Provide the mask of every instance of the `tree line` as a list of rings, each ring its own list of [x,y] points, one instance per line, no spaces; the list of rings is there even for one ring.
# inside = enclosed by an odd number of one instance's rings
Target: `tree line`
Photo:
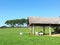
[[[25,25],[23,24],[28,25],[28,19],[15,19],[11,20],[8,20],[4,23],[10,27],[19,27],[23,26]]]

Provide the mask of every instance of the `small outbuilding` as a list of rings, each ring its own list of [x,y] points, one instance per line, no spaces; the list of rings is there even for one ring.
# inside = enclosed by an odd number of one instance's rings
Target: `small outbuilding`
[[[43,32],[45,35],[45,26],[48,26],[49,28],[49,35],[51,35],[51,26],[56,27],[60,26],[60,17],[58,18],[47,18],[35,17],[30,16],[29,18],[28,16],[28,24],[30,28],[31,26],[30,30],[31,28],[31,32],[34,36],[35,32],[35,26],[42,26],[43,28]]]

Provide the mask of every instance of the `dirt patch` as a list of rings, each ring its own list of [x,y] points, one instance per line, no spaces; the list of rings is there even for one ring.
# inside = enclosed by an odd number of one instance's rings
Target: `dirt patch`
[[[60,36],[60,34],[54,34],[52,35],[48,35],[51,36]]]

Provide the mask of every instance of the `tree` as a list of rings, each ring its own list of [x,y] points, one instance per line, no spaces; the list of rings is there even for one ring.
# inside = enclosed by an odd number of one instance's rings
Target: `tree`
[[[24,24],[27,24],[27,19],[21,18],[23,19],[16,19],[12,20],[8,20],[4,23],[12,27],[15,27],[17,25],[19,28],[22,24],[24,27]]]
[[[4,23],[12,27],[16,26],[15,25],[15,20],[8,20]]]
[[[0,28],[9,28],[6,26],[1,26]]]
[[[27,18],[25,23],[27,24],[28,27],[29,21]]]
[[[8,20],[4,23],[10,26],[11,25],[10,22],[11,24],[10,20]]]

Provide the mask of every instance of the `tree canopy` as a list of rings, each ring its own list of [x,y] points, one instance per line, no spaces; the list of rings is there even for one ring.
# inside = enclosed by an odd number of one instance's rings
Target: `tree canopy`
[[[28,21],[26,20],[28,19],[15,19],[11,20],[8,20],[4,23],[11,27],[20,27],[22,24],[24,26],[25,23],[26,25]]]

